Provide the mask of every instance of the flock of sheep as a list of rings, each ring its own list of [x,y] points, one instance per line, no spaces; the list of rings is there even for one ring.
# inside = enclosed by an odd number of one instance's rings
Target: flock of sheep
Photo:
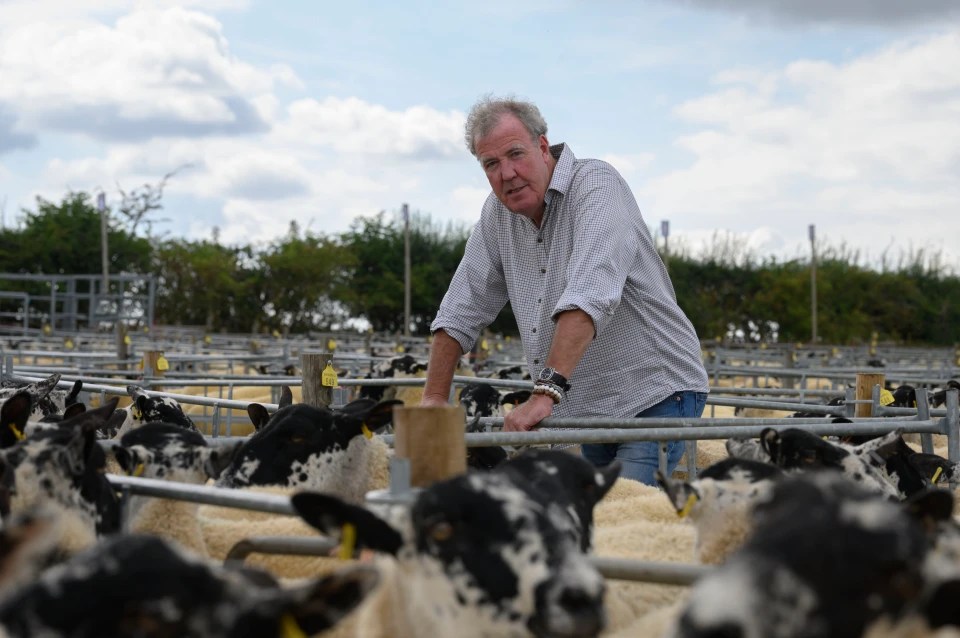
[[[769,428],[758,438],[699,445],[697,479],[659,476],[659,488],[617,478],[618,466],[597,469],[569,451],[535,448],[485,457],[465,474],[424,488],[410,505],[367,505],[366,492],[388,487],[390,449],[380,437],[402,395],[364,396],[334,409],[298,404],[287,390],[272,415],[262,404],[250,403],[251,436],[223,441],[205,437],[176,401],[129,386],[130,407],[119,408],[117,398],[92,408],[78,401],[82,383],[60,391],[58,374],[42,382],[3,381],[0,397],[0,636],[400,636],[535,636],[544,637],[795,638],[960,636],[960,526],[953,518],[956,466],[940,456],[917,452],[897,431],[868,440],[832,441],[796,428]],[[122,475],[283,497],[290,507],[287,516],[136,494],[122,500],[109,475]],[[602,578],[591,555],[711,566],[706,575],[690,588]],[[233,547],[250,537],[318,537],[331,538],[336,548],[327,556],[255,554],[241,566],[223,563]],[[461,396],[471,416],[499,413],[524,397],[466,388]],[[384,377],[418,374],[398,358],[376,372]]]

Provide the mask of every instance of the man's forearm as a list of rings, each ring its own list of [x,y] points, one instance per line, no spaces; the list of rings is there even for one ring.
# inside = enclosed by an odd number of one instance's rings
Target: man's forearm
[[[595,329],[591,317],[584,311],[577,309],[561,312],[557,317],[555,332],[550,350],[545,366],[554,368],[562,375],[570,379],[577,365],[595,336]]]
[[[448,402],[453,377],[459,360],[463,353],[459,342],[442,330],[434,332],[427,372],[427,378],[424,388],[423,403],[439,404]]]

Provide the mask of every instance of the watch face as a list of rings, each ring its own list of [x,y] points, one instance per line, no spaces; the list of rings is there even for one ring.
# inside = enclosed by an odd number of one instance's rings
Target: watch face
[[[550,379],[554,371],[550,368],[545,368],[540,371],[539,375],[539,379],[544,380],[550,380]]]

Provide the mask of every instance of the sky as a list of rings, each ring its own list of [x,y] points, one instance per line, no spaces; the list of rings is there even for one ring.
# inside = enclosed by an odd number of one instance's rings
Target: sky
[[[759,257],[808,258],[808,226],[815,225],[818,250],[840,247],[875,265],[919,256],[960,273],[960,0],[488,0],[484,2],[215,0],[125,2],[121,0],[0,0],[0,221],[9,228],[20,223],[23,209],[36,210],[36,196],[58,202],[68,191],[105,192],[108,205],[117,206],[119,194],[170,175],[154,231],[164,236],[238,244],[268,242],[287,233],[292,220],[309,233],[340,234],[360,216],[397,215],[403,204],[434,222],[471,228],[490,187],[462,139],[466,112],[483,94],[514,95],[537,103],[547,122],[550,143],[566,142],[576,156],[600,158],[613,164],[631,186],[648,225],[660,236],[661,221],[669,220],[669,250],[704,256],[721,244]]]

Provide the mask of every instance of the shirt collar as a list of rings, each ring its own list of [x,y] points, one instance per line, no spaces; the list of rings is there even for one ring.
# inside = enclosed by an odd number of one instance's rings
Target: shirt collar
[[[564,142],[550,147],[550,153],[557,160],[550,183],[544,197],[545,204],[549,208],[555,193],[563,195],[568,191],[573,177],[573,164],[576,159],[569,147]]]

